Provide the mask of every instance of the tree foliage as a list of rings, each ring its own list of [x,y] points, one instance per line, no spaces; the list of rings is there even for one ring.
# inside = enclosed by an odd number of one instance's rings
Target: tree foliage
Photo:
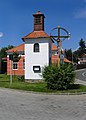
[[[13,62],[18,62],[20,60],[21,56],[20,57],[18,52],[13,52]]]
[[[81,40],[79,42],[79,46],[80,46],[78,50],[79,56],[80,58],[83,53],[86,53],[86,47],[85,42],[81,37]]]
[[[65,49],[65,54],[67,59],[71,61],[72,61],[72,50],[70,49],[66,50]]]
[[[6,51],[14,47],[13,45],[9,45],[6,47],[1,48],[0,54],[1,56],[1,58],[7,57],[7,55]]]
[[[79,45],[80,47],[78,48],[84,50],[86,48],[85,43],[85,42],[81,37],[81,40],[79,41]]]
[[[79,42],[79,48],[75,51],[73,53],[71,49],[65,50],[65,53],[68,60],[72,61],[73,59],[73,62],[78,62],[78,58],[80,57],[85,53],[86,55],[86,45],[85,41],[81,38],[81,40]]]

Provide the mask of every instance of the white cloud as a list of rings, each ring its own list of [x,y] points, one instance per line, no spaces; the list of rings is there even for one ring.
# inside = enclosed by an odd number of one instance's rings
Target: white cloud
[[[78,10],[75,14],[74,13],[75,18],[85,18],[86,20],[86,8]]]
[[[3,37],[3,34],[4,33],[0,32],[0,37]]]
[[[82,18],[86,19],[86,0],[83,0],[84,4],[83,8],[78,9],[74,14],[74,17],[78,19],[81,18]]]
[[[86,0],[83,1],[86,2]]]

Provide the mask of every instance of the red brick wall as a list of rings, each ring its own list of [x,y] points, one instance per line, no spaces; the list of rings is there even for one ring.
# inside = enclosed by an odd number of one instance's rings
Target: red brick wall
[[[22,55],[18,63],[18,69],[13,70],[15,69],[12,69],[12,75],[24,75],[23,63],[24,57]],[[10,75],[10,71],[12,63],[11,59],[10,61],[8,56],[7,61],[7,75]],[[10,64],[11,64],[11,65],[10,66]]]
[[[58,56],[56,55],[52,55],[52,63],[57,63],[58,61]]]

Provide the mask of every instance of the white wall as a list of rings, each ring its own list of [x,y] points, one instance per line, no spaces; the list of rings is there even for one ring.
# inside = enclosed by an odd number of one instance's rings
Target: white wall
[[[26,39],[25,42],[25,79],[42,79],[40,75],[42,73],[35,73],[33,70],[33,66],[40,66],[42,70],[42,67],[44,67],[44,65],[49,65],[49,59],[50,55],[49,50],[50,39],[48,38],[41,38],[39,39]],[[34,43],[39,43],[39,48],[40,52],[35,52],[33,51],[34,45]]]

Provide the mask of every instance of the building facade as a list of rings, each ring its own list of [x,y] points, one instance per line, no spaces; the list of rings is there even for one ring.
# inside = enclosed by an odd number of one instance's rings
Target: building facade
[[[23,41],[25,42],[25,78],[26,80],[30,79],[30,80],[34,79],[32,80],[38,79],[36,80],[41,79],[42,79],[41,75],[42,69],[45,65],[49,65],[50,64],[51,56],[51,46],[52,42],[50,38],[46,32],[45,34],[44,27],[44,18],[45,18],[44,14],[43,14],[39,11],[35,14],[33,14],[34,20],[34,28],[33,32],[32,32],[27,35],[23,37]]]
[[[86,64],[86,54],[85,53],[79,58],[78,57],[79,62],[78,60],[78,64]]]
[[[12,75],[24,75],[25,64],[25,60],[24,57],[25,59],[24,50],[24,44],[22,44],[18,46],[11,49],[7,50],[7,75],[10,75],[12,71]],[[19,61],[13,62],[13,59],[10,59],[10,55],[13,55],[14,52],[17,52],[18,53],[20,57]]]

